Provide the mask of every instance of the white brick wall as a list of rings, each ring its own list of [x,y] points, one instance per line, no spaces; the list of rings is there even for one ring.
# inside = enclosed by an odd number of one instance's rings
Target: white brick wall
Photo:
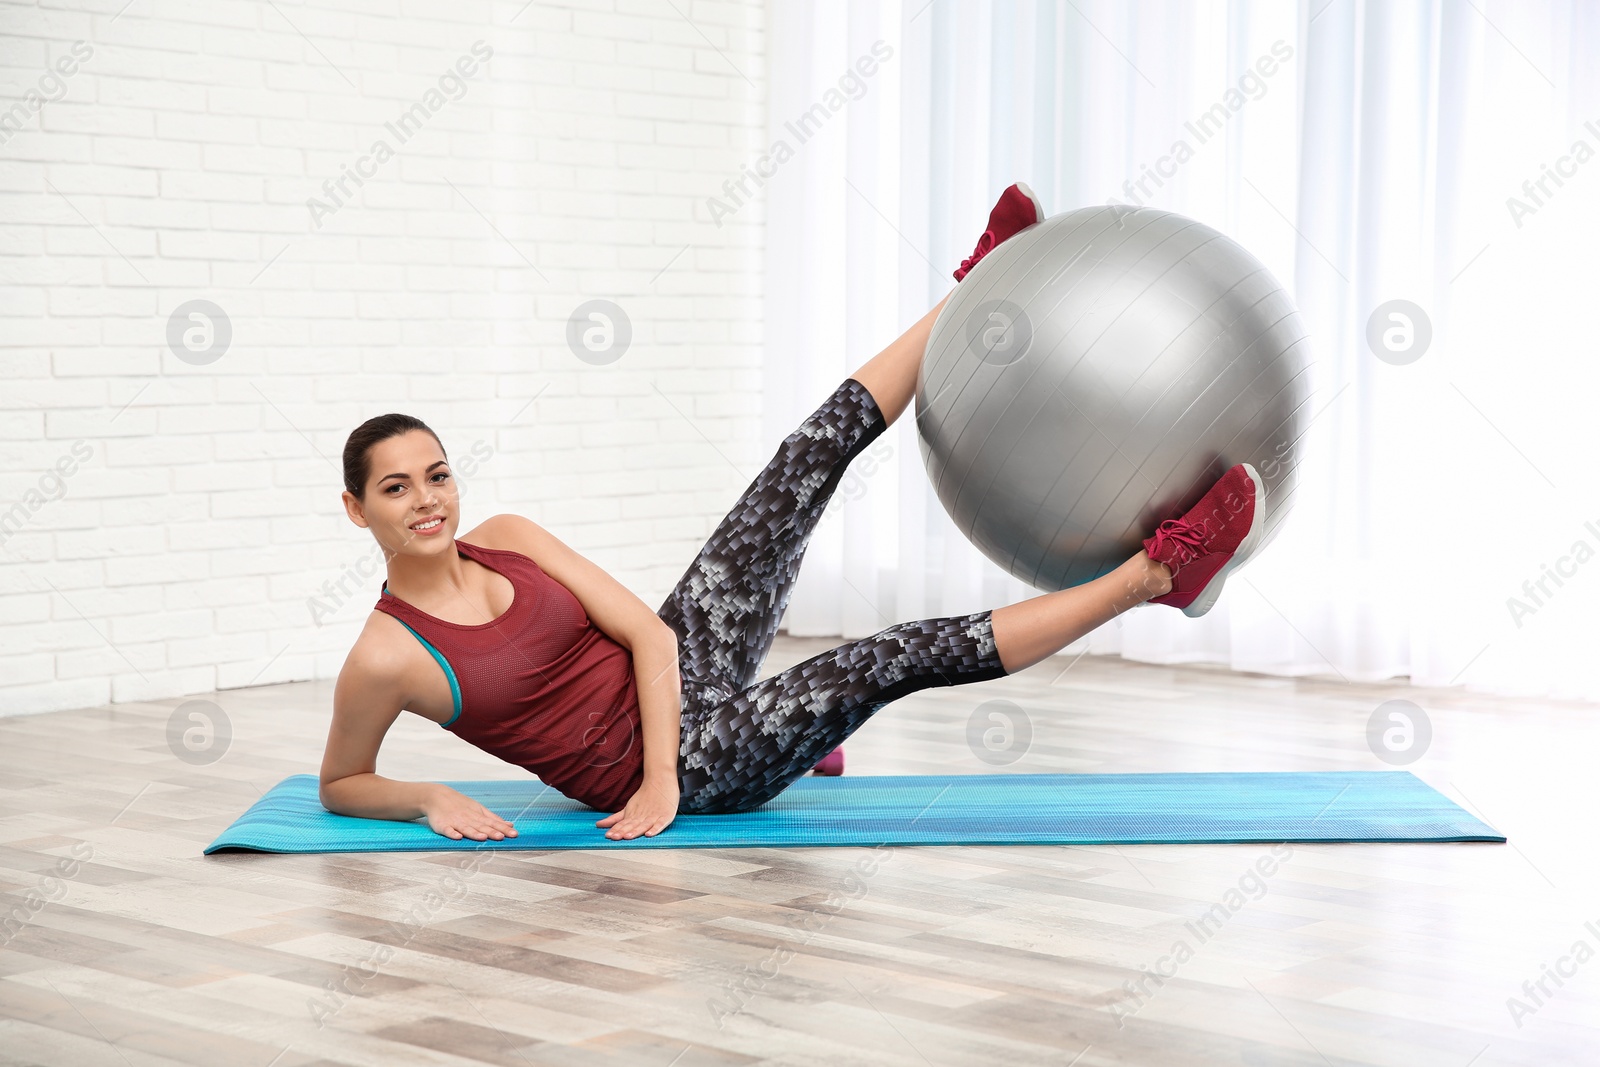
[[[464,485],[462,530],[501,510],[528,514],[656,605],[771,449],[760,437],[760,208],[713,225],[704,202],[764,146],[762,0],[495,0],[133,1],[71,0],[64,8],[0,3],[0,606],[0,715],[334,676],[382,585],[373,539],[343,516],[339,459],[346,435],[365,418],[392,410],[416,414],[440,433]],[[617,363],[593,367],[567,349],[566,320],[580,302],[615,299],[633,321],[633,344]],[[167,317],[194,298],[214,301],[232,321],[232,344],[205,366],[179,360],[166,346]],[[402,145],[385,130],[481,40],[493,56]],[[343,207],[314,226],[306,202],[383,137],[397,150]],[[90,53],[68,78],[52,72],[80,40]],[[320,594],[332,616],[315,625],[309,601]]]

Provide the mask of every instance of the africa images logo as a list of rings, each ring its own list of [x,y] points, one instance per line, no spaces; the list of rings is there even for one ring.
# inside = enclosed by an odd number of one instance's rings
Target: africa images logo
[[[478,59],[486,65],[494,50],[480,39],[472,44],[471,51],[478,61],[464,54],[437,79],[437,88],[431,87],[414,103],[383,126],[396,145],[403,146],[417,134],[431,117],[443,109],[448,102],[461,100],[468,92],[468,80],[479,72]],[[368,153],[357,158],[352,165],[343,163],[339,177],[325,180],[321,188],[326,200],[311,196],[306,201],[312,225],[320,230],[324,221],[344,206],[354,195],[349,186],[352,181],[358,189],[378,173],[378,168],[396,156],[396,149],[386,138],[378,137],[370,147]]]

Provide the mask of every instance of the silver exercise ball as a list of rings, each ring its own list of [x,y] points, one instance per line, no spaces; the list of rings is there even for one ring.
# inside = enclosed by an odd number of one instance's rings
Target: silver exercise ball
[[[1012,237],[987,254],[957,287],[934,324],[916,388],[917,426],[922,456],[938,497],[959,530],[997,565],[1040,590],[1052,591],[1095,579],[1133,555],[1163,519],[1183,514],[1232,464],[1253,463],[1266,485],[1268,544],[1289,512],[1310,397],[1307,331],[1289,296],[1261,262],[1229,237],[1188,217],[1152,208],[1092,206],[1056,215]]]

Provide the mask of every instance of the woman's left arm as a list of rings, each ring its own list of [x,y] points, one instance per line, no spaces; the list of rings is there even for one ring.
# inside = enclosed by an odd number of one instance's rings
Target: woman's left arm
[[[678,768],[681,721],[681,684],[676,633],[638,597],[600,567],[527,518],[506,512],[485,521],[479,528],[501,544],[527,556],[578,599],[591,621],[604,633],[631,651],[640,708],[643,770],[642,786],[622,810],[596,822],[613,839],[657,834],[674,820],[679,799]]]

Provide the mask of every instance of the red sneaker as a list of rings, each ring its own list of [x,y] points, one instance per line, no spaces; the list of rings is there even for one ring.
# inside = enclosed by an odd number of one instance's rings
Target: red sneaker
[[[839,776],[843,774],[845,763],[845,753],[842,745],[837,747],[814,766],[812,773],[821,776]]]
[[[1002,193],[989,216],[989,227],[980,238],[972,256],[964,260],[952,276],[958,281],[962,280],[975,264],[995,247],[1020,231],[1041,221],[1046,217],[1041,202],[1025,184],[1015,182]]]
[[[1181,608],[1189,617],[1201,617],[1216,603],[1226,578],[1253,555],[1262,540],[1266,516],[1264,484],[1254,466],[1239,463],[1228,470],[1182,518],[1165,520],[1142,546],[1151,559],[1165,564],[1173,574],[1172,591],[1148,602]]]

